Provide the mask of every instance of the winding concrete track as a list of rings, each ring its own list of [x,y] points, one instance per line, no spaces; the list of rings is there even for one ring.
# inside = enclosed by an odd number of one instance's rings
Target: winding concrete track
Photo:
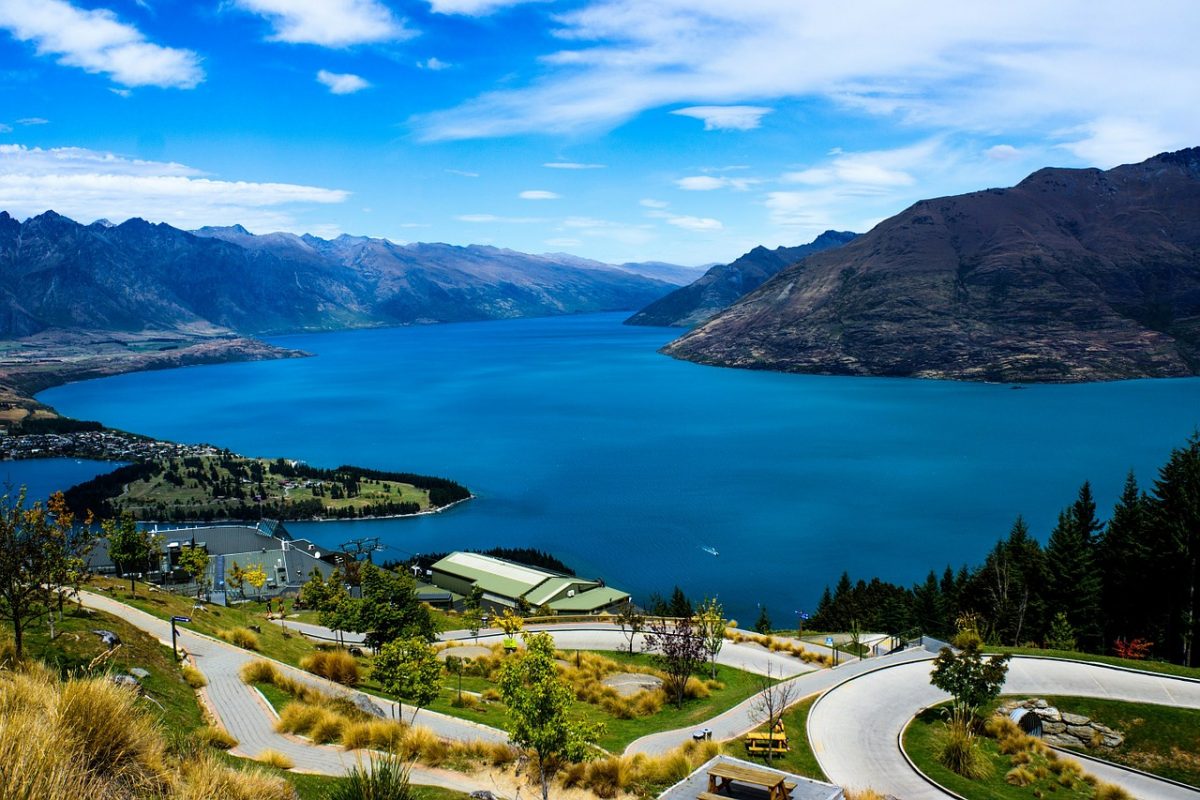
[[[877,659],[872,669],[831,689],[816,702],[809,716],[808,731],[812,747],[823,770],[834,783],[851,788],[869,788],[907,800],[943,799],[954,796],[926,781],[907,761],[899,745],[900,732],[917,713],[950,697],[928,683],[932,660],[927,653],[924,659],[885,666]],[[1013,658],[1003,692],[1009,694],[1083,696],[1200,708],[1200,682],[1082,662],[1029,658]],[[1140,800],[1200,800],[1200,791],[1090,760],[1081,764],[1085,770],[1104,780],[1122,786]]]

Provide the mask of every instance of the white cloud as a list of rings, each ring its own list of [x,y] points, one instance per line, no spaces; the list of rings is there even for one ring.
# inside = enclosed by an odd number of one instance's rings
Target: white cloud
[[[633,247],[644,247],[656,238],[654,226],[649,224],[634,224],[592,217],[572,216],[562,220],[559,230],[567,232],[572,236],[581,236],[609,245],[616,243]]]
[[[109,91],[118,96],[126,99],[132,96],[132,90],[128,89],[118,88],[114,87],[110,87]]]
[[[328,87],[331,93],[337,95],[352,94],[370,87],[370,83],[358,75],[346,73],[335,73],[320,69],[317,74],[317,81]]]
[[[639,201],[640,206],[655,209],[664,209],[670,205],[667,201],[662,201],[650,198],[644,198]]]
[[[1161,152],[1196,145],[1196,137],[1188,141],[1185,134],[1179,131],[1166,132],[1156,126],[1153,122],[1125,117],[1104,117],[1094,121],[1063,132],[1059,135],[1070,140],[1060,145],[1087,163],[1106,168],[1129,162],[1138,161]]]
[[[528,200],[553,200],[560,199],[561,195],[551,191],[541,190],[526,190],[519,193],[518,198]]]
[[[190,229],[209,224],[225,225],[239,223],[262,231],[298,228],[288,209],[297,206],[341,203],[350,195],[344,191],[303,185],[219,180],[206,177],[194,168],[172,162],[156,162],[126,158],[118,155],[79,148],[32,149],[21,145],[0,145],[0,207],[18,216],[28,216],[50,209],[79,220],[103,218],[118,221],[137,216]]]
[[[710,232],[722,230],[723,226],[721,222],[715,219],[709,218],[702,218],[691,216],[677,216],[673,217],[669,217],[666,221],[670,224],[689,231],[696,232]]]
[[[1137,7],[1107,1],[1100,12],[1091,0],[1011,0],[999,6],[936,0],[915,7],[886,0],[863,0],[848,11],[844,5],[783,0],[585,0],[581,6],[556,16],[559,49],[540,58],[534,79],[526,85],[492,90],[447,110],[415,117],[412,122],[424,139],[460,139],[612,128],[649,109],[741,105],[753,100],[755,109],[795,99],[821,107],[838,104],[853,115],[881,115],[918,132],[984,136],[1004,135],[1044,145],[1055,131],[1079,129],[1069,151],[1081,159],[1136,160],[1162,149],[1200,141],[1200,108],[1191,89],[1200,79],[1200,50],[1192,42],[1200,21],[1200,6],[1192,0],[1146,0]],[[1110,119],[1116,110],[1124,120],[1137,121],[1144,131],[1122,133]]]
[[[559,162],[548,162],[541,165],[546,168],[568,170],[582,170],[603,169],[608,165],[592,163],[568,162],[557,161]]]
[[[710,175],[684,177],[675,181],[676,185],[681,189],[688,191],[709,191],[726,188],[731,188],[738,191],[746,191],[752,186],[762,183],[761,179],[751,178],[740,178],[718,177]]]
[[[550,0],[429,0],[431,10],[436,13],[479,17],[488,15],[505,8],[531,2],[546,2]]]
[[[481,177],[478,172],[467,171],[447,168],[444,171],[451,174],[463,177],[474,178]]]
[[[416,63],[417,67],[423,69],[431,71],[441,71],[454,66],[450,63],[434,57],[430,57]]]
[[[984,151],[985,156],[993,160],[1004,161],[1017,159],[1021,158],[1023,154],[1014,146],[1007,144],[999,144],[991,147]]]
[[[36,126],[49,124],[49,120],[41,117],[30,117],[17,120],[17,124],[25,126]]]
[[[13,129],[11,126],[0,122],[0,133],[10,133]]]
[[[334,48],[410,38],[414,33],[405,27],[402,20],[397,19],[389,8],[377,0],[233,0],[240,8],[268,19],[275,30],[270,40],[291,43],[310,44]]]
[[[17,40],[33,43],[39,55],[56,55],[60,64],[81,68],[90,73],[105,74],[118,84],[129,87],[154,86],[169,88],[192,88],[205,79],[199,57],[191,50],[164,47],[148,41],[136,27],[120,21],[116,14],[106,9],[81,9],[64,0],[0,0],[0,28],[8,29]]]
[[[544,218],[529,217],[516,217],[502,216],[490,214],[466,214],[456,216],[455,219],[462,222],[475,223],[522,224],[533,224],[546,222]]]
[[[738,105],[734,106],[697,106],[674,110],[671,114],[702,120],[706,131],[717,130],[737,130],[744,131],[758,128],[764,115],[771,113],[773,109],[767,107]]]

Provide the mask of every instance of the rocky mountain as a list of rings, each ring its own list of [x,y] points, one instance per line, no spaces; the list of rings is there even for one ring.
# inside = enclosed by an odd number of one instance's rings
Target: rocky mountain
[[[0,336],[19,337],[50,329],[137,331],[150,329],[208,335],[229,331],[256,334],[379,325],[491,319],[637,308],[671,289],[670,285],[603,264],[587,269],[552,259],[488,247],[457,247],[441,244],[399,245],[383,240],[344,236],[332,241],[282,233],[254,236],[239,226],[187,232],[136,218],[115,226],[103,221],[84,226],[50,211],[21,223],[0,211]]]
[[[980,380],[1060,382],[1200,374],[1200,148],[1192,148],[1109,170],[1046,168],[1031,175],[1015,187],[921,201],[838,250],[813,255],[782,272],[714,318],[664,348],[669,355],[705,363],[759,369],[835,374],[909,376]]]
[[[772,250],[759,246],[730,264],[714,266],[692,283],[655,301],[626,320],[626,324],[656,326],[692,327],[706,321],[786,267],[812,254],[839,247],[855,238],[856,234],[829,230],[820,235],[812,243],[795,247],[780,247]]]

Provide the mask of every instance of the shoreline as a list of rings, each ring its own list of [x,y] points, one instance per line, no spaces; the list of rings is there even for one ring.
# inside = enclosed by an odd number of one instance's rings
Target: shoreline
[[[444,506],[408,514],[384,515],[347,518],[338,518],[334,517],[302,519],[282,519],[276,520],[284,524],[295,523],[359,522],[402,519],[440,514],[478,497],[473,495],[453,502]],[[254,521],[241,518],[222,518],[224,519],[184,521],[138,520],[139,524],[181,526],[181,528],[211,526],[235,523],[244,523]]]

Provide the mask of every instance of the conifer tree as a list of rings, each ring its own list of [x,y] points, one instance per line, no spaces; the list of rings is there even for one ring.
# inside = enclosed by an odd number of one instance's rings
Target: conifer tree
[[[1097,547],[1097,565],[1103,577],[1101,604],[1106,648],[1116,640],[1142,638],[1158,641],[1162,635],[1161,615],[1151,593],[1145,589],[1153,583],[1156,566],[1149,540],[1149,504],[1132,471],[1127,476],[1122,493]]]
[[[1076,640],[1081,649],[1094,652],[1102,647],[1102,632],[1100,627],[1101,597],[1100,575],[1095,563],[1095,544],[1093,538],[1096,530],[1095,505],[1091,498],[1090,485],[1086,483],[1081,488],[1077,501],[1062,512],[1048,542],[1046,551],[1047,569],[1051,581],[1052,613],[1063,613],[1074,631]]]
[[[1186,445],[1173,451],[1167,463],[1162,467],[1154,490],[1152,527],[1157,533],[1154,545],[1160,555],[1156,581],[1166,599],[1165,644],[1171,657],[1188,666],[1196,666],[1200,661],[1196,646],[1200,631],[1200,432],[1190,437]]]

